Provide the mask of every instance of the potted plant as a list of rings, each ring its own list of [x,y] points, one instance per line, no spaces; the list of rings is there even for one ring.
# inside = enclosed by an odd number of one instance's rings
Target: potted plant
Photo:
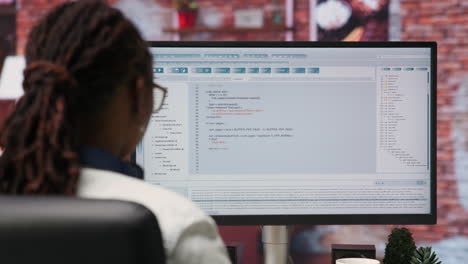
[[[437,255],[433,252],[431,247],[420,247],[415,251],[410,264],[441,264],[442,262],[438,259]]]
[[[178,14],[179,26],[180,29],[194,27],[195,25],[198,6],[196,0],[174,0],[174,5],[177,10]]]
[[[394,228],[388,238],[388,242],[385,249],[385,255],[383,261],[384,264],[410,264],[416,249],[415,243],[411,233],[408,229],[404,228]]]

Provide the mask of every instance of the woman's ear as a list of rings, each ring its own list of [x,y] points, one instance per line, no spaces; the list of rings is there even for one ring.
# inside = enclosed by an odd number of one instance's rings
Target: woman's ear
[[[122,90],[121,99],[116,107],[121,109],[126,113],[121,113],[127,117],[126,121],[121,123],[121,127],[120,127],[124,134],[122,140],[124,141],[120,151],[120,157],[124,157],[135,150],[136,145],[140,142],[144,134],[145,129],[151,116],[153,104],[153,90],[151,86],[150,88],[144,78],[135,78],[132,82],[128,82],[128,85]]]
[[[147,122],[148,117],[151,112],[153,100],[152,89],[147,86],[145,81],[142,77],[138,77],[135,82],[130,92],[132,99],[132,108],[139,122]]]

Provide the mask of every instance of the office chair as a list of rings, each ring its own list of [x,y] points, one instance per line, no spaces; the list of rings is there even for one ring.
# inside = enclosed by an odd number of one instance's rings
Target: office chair
[[[95,200],[56,196],[49,197],[37,196],[0,196],[0,263],[5,264],[108,264],[165,264],[165,257],[161,233],[156,217],[145,207],[136,203],[112,200]]]

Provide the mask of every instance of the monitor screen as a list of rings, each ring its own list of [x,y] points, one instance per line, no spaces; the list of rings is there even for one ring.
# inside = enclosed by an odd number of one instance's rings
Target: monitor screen
[[[430,43],[363,44],[263,43],[225,43],[155,42],[150,49],[153,56],[153,69],[155,82],[169,89],[162,110],[153,113],[144,138],[136,151],[136,161],[145,169],[145,181],[162,186],[188,198],[221,223],[236,224],[277,223],[356,224],[379,223],[427,223],[435,221],[435,189],[433,121],[434,77],[434,46]]]

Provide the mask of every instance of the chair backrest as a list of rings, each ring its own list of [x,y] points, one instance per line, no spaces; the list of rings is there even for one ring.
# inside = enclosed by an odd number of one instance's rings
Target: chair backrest
[[[153,213],[143,206],[136,203],[112,200],[99,200],[81,199],[69,197],[15,196],[0,196],[0,264],[38,264],[42,263],[53,264],[102,264],[106,263],[115,264],[165,264],[165,257],[161,232],[156,218]]]

